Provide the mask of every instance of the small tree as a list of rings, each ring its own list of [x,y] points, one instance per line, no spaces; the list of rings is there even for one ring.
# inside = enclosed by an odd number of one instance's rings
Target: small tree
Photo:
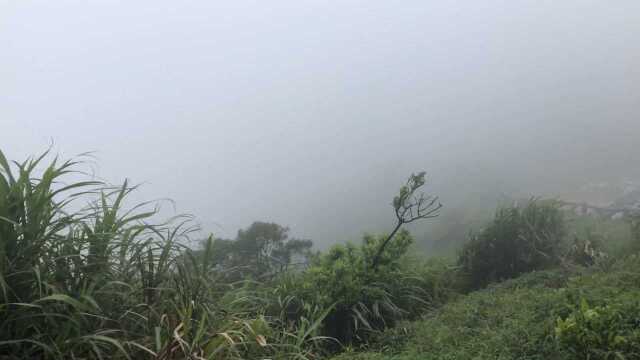
[[[425,193],[415,194],[426,182],[425,178],[426,172],[423,171],[417,174],[412,174],[405,185],[401,187],[398,195],[392,200],[396,218],[396,225],[392,231],[380,245],[371,263],[371,269],[375,270],[378,266],[382,255],[385,249],[403,225],[421,219],[436,218],[439,214],[439,210],[443,207],[436,196],[425,195]]]
[[[265,274],[270,271],[275,260],[273,254],[283,247],[288,237],[288,233],[289,229],[278,224],[274,223],[260,222],[253,222],[246,230],[239,230],[234,246],[235,252],[239,255],[239,259],[242,263],[250,265],[257,275]]]
[[[434,282],[420,276],[414,276],[413,268],[407,267],[406,254],[414,240],[406,229],[401,229],[402,225],[418,219],[436,217],[441,206],[436,197],[415,194],[425,183],[425,172],[412,174],[393,201],[397,222],[391,234],[365,235],[361,244],[355,245],[351,243],[334,245],[327,251],[315,257],[309,268],[295,277],[285,277],[288,281],[285,286],[279,288],[283,295],[292,296],[301,301],[296,311],[299,317],[309,308],[329,309],[322,325],[324,335],[336,339],[345,344],[366,342],[371,335],[416,312],[437,297]]]
[[[274,274],[285,270],[296,261],[304,263],[311,257],[313,242],[309,240],[289,238],[289,229],[278,224],[257,221],[253,223],[246,229],[239,230],[235,240],[223,239],[215,239],[212,244],[212,250],[208,260],[222,268],[238,270],[231,272],[234,278],[240,276],[240,278],[248,274],[254,277],[262,277]],[[198,256],[204,256],[205,252],[199,250],[194,253]]]

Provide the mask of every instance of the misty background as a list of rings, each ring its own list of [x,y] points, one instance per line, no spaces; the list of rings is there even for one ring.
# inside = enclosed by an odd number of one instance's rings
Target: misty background
[[[257,219],[291,226],[293,236],[313,239],[320,248],[337,241],[356,240],[364,231],[388,231],[393,221],[391,198],[412,171],[427,170],[429,177],[427,191],[440,196],[446,213],[473,203],[491,206],[505,196],[560,196],[584,184],[640,179],[640,168],[636,159],[640,129],[640,21],[640,2],[634,1],[409,1],[398,3],[379,1],[153,1],[0,1],[0,148],[11,159],[19,160],[45,150],[53,142],[53,150],[65,157],[95,150],[96,176],[116,184],[128,178],[135,183],[145,183],[135,197],[140,200],[168,197],[176,201],[176,211],[194,214],[204,231],[228,238]],[[439,219],[423,224],[425,233]]]

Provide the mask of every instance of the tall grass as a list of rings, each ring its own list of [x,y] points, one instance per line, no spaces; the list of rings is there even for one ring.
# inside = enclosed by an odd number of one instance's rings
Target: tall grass
[[[310,359],[316,356],[319,324],[326,315],[326,309],[318,309],[312,318],[286,321],[282,311],[287,304],[259,296],[255,286],[247,282],[231,284],[221,281],[221,274],[209,260],[211,256],[196,257],[183,245],[193,229],[188,217],[179,217],[169,222],[157,224],[152,223],[156,210],[147,203],[126,207],[127,197],[135,188],[126,182],[115,188],[93,180],[64,182],[81,176],[79,162],[54,159],[47,165],[48,152],[21,163],[10,163],[0,151],[0,359],[112,359],[231,359],[264,357]],[[212,251],[212,239],[207,242],[205,251]],[[276,308],[270,315],[263,309]]]

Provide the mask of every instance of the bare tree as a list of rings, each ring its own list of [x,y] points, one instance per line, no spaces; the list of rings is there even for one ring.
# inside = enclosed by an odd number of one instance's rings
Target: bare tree
[[[405,185],[400,188],[400,192],[393,200],[393,205],[397,221],[394,229],[382,243],[378,249],[371,263],[371,269],[376,269],[383,253],[386,247],[391,241],[400,228],[404,225],[419,219],[425,219],[437,217],[442,206],[437,196],[426,195],[423,193],[416,195],[417,190],[421,188],[425,183],[425,178],[426,172],[423,171],[417,174],[412,174]]]

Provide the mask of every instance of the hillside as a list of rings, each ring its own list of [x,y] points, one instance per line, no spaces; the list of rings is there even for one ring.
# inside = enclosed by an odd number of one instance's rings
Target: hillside
[[[127,196],[136,189],[125,181],[118,188],[95,180],[65,182],[67,174],[81,175],[77,162],[53,160],[46,164],[47,154],[10,164],[0,151],[0,360],[118,359],[195,360],[293,359],[297,360],[340,359],[408,360],[419,359],[640,359],[640,283],[638,247],[640,243],[640,216],[612,219],[566,213],[555,200],[532,200],[499,208],[481,230],[468,236],[455,258],[425,258],[416,253],[413,235],[401,225],[436,216],[441,206],[436,197],[420,192],[425,183],[425,172],[411,174],[392,201],[397,223],[392,233],[365,234],[360,241],[334,245],[326,251],[313,251],[313,241],[289,237],[289,227],[257,220],[231,240],[210,236],[196,247],[188,247],[194,227],[188,215],[156,223],[157,208],[148,203],[130,205]],[[74,212],[73,201],[91,204]]]
[[[638,301],[640,293],[640,258],[633,257],[604,268],[585,270],[535,272],[461,297],[417,321],[404,324],[380,336],[377,343],[364,352],[351,351],[338,356],[334,360],[360,359],[378,360],[479,359],[636,359],[640,357],[640,331],[638,327],[640,316]],[[557,319],[567,319],[563,329]]]

